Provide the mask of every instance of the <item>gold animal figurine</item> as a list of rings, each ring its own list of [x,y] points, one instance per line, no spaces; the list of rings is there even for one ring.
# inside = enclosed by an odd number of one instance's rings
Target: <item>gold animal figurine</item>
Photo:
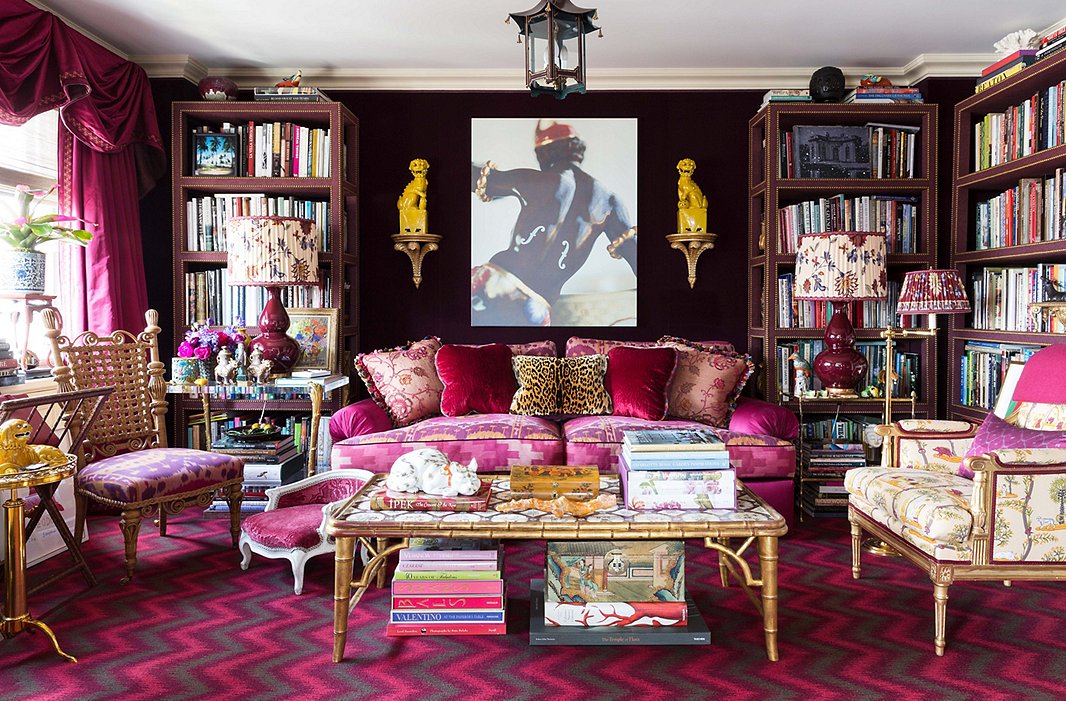
[[[409,169],[413,179],[407,184],[397,202],[399,213],[400,234],[427,234],[427,195],[428,181],[426,177],[429,167],[428,161],[417,157],[410,162]]]
[[[0,474],[10,474],[29,466],[44,463],[50,466],[61,466],[67,463],[67,455],[55,447],[44,445],[27,445],[34,430],[30,423],[21,419],[10,419],[0,426]]]
[[[697,184],[692,179],[692,175],[696,167],[695,161],[686,157],[677,163],[677,169],[679,174],[678,185],[678,233],[705,233],[707,229],[707,213],[708,201]]]

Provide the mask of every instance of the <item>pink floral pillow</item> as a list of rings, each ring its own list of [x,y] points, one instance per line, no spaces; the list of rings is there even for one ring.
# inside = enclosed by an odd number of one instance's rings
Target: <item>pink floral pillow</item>
[[[677,349],[677,364],[670,387],[669,414],[676,417],[700,421],[717,427],[726,428],[738,395],[755,368],[750,356],[667,336],[659,340],[661,344]]]
[[[431,337],[421,341],[410,343],[400,347],[361,354],[355,358],[355,366],[360,377],[366,385],[371,397],[387,414],[395,427],[401,427],[440,413],[443,386],[435,366],[435,356],[441,345],[440,339]]]
[[[1066,431],[1044,430],[1034,430],[1012,425],[990,412],[976,433],[969,449],[966,453],[966,457],[981,455],[998,450],[1019,449],[1066,448]],[[973,470],[960,466],[958,474],[963,477],[974,478]]]
[[[568,339],[565,348],[565,357],[569,357],[589,355],[607,355],[612,349],[617,347],[646,348],[661,347],[665,345],[662,341],[630,341],[586,338],[573,336]],[[701,346],[712,347],[720,350],[732,352],[735,348],[727,341],[707,341],[701,342]]]

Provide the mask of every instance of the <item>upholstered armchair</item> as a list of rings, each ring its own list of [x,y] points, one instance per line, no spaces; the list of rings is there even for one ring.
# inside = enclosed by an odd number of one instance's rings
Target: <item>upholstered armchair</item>
[[[992,414],[979,427],[959,421],[911,420],[877,428],[885,438],[882,466],[852,469],[846,475],[852,539],[853,578],[859,579],[862,532],[881,538],[904,557],[928,573],[934,585],[935,652],[942,656],[946,643],[946,610],[949,586],[956,580],[1066,580],[1066,344],[1042,349],[1029,359],[1013,396],[1018,408],[1005,421]]]
[[[299,596],[302,592],[305,564],[310,557],[335,552],[335,541],[325,533],[326,524],[333,511],[356,492],[373,477],[373,473],[360,469],[338,469],[314,475],[301,481],[267,490],[268,502],[264,512],[250,516],[243,521],[239,545],[242,555],[241,568],[247,571],[253,552],[268,558],[289,560],[295,580],[294,593]]]

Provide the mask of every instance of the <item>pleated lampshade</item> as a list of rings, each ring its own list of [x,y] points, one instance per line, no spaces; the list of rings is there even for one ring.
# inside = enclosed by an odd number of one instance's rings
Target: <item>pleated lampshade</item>
[[[241,286],[311,286],[319,284],[318,244],[319,234],[316,223],[310,219],[276,216],[239,216],[229,218],[226,226],[227,266],[229,273],[229,284]]]
[[[972,311],[959,273],[953,269],[928,269],[906,273],[902,286],[896,311],[896,315],[923,314],[962,313]]]
[[[829,232],[803,235],[799,237],[796,262],[794,299],[803,300],[854,301],[886,299],[887,294],[887,281],[886,262],[887,248],[885,234],[877,232]]]

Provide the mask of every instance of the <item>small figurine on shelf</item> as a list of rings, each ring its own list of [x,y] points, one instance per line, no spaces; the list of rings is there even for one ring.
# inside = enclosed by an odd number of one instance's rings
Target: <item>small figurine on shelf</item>
[[[250,381],[246,368],[248,360],[247,357],[247,349],[245,344],[241,343],[237,345],[234,355],[234,361],[236,364],[236,369],[235,380],[238,385],[248,385]]]
[[[810,388],[810,383],[812,374],[812,370],[809,362],[797,353],[793,352],[787,359],[793,362],[794,376],[793,394],[797,397],[805,397],[807,392]]]
[[[679,175],[677,186],[678,194],[678,233],[702,233],[707,231],[707,214],[708,200],[704,195],[696,182],[691,179],[696,166],[695,160],[688,158],[684,158],[676,164]]]
[[[237,363],[233,356],[225,346],[218,351],[214,374],[216,379],[222,384],[231,384],[235,381],[238,367]]]
[[[413,179],[407,184],[397,202],[399,213],[400,234],[423,234],[427,232],[427,197],[428,181],[426,177],[429,166],[428,161],[417,157],[410,162],[409,169]]]
[[[282,87],[298,87],[302,77],[302,72],[299,68],[295,73],[283,79],[274,85],[280,89]]]
[[[273,367],[271,360],[263,358],[260,350],[256,348],[250,353],[247,368],[254,381],[260,384],[265,384],[269,382]]]

